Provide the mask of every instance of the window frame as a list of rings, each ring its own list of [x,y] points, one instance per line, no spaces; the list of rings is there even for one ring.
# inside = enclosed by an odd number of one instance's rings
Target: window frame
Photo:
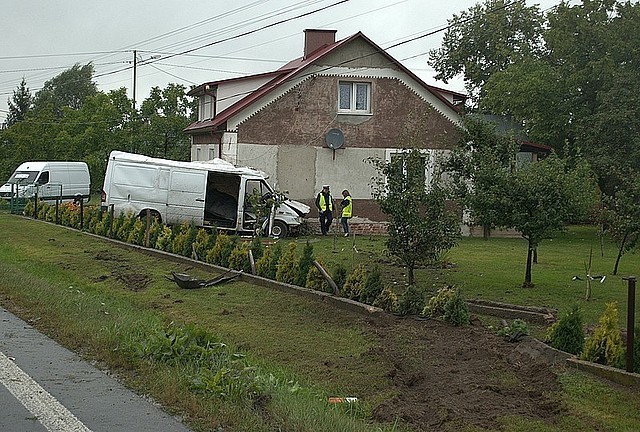
[[[371,115],[372,113],[371,105],[372,83],[367,81],[347,80],[338,80],[338,113],[364,115]],[[366,86],[366,109],[357,109],[357,89],[360,84]],[[341,89],[343,85],[349,85],[350,89],[349,108],[341,108],[342,104],[342,95]]]

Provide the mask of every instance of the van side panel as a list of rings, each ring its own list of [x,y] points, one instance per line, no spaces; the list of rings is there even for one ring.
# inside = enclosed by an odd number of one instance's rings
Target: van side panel
[[[166,220],[167,183],[162,181],[163,174],[160,167],[149,166],[117,161],[110,161],[110,170],[108,170],[105,182],[108,186],[105,191],[108,195],[109,204],[114,204],[114,209],[126,212],[132,212],[137,215],[144,210],[156,210],[163,220]]]
[[[189,170],[177,168],[171,168],[170,173],[170,182],[167,201],[167,223],[179,223],[185,221],[193,222],[195,225],[202,226],[204,221],[205,192],[207,179],[207,172],[198,170]]]

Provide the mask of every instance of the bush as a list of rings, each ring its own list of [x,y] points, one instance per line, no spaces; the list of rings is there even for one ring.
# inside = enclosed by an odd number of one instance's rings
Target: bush
[[[327,281],[314,264],[309,269],[308,274],[306,279],[306,283],[305,287],[311,289],[318,291],[321,291],[329,293],[333,293],[333,290]],[[318,264],[320,264],[324,269],[325,264],[320,256],[317,260]]]
[[[295,284],[298,274],[298,267],[299,267],[297,255],[297,244],[294,242],[290,242],[287,246],[286,250],[278,263],[276,274],[276,281],[291,284]]]
[[[263,255],[256,261],[256,272],[259,276],[271,279],[275,279],[277,267],[277,263],[282,254],[282,242],[275,242],[277,243],[265,247]]]
[[[229,262],[228,266],[230,269],[247,271],[250,267],[250,263],[248,254],[249,250],[249,244],[245,242],[238,242],[234,248],[229,255]]]
[[[376,299],[380,295],[384,288],[381,271],[378,265],[374,265],[371,271],[367,275],[364,283],[362,292],[360,296],[360,301],[367,304],[372,304]]]
[[[207,255],[206,260],[209,263],[215,264],[224,267],[229,267],[229,257],[235,246],[238,241],[238,236],[230,236],[226,234],[218,234],[214,246]]]
[[[379,294],[373,302],[373,306],[378,307],[386,311],[391,313],[395,313],[398,309],[398,298],[396,294],[392,290],[388,288],[384,288]]]
[[[193,243],[193,250],[198,260],[205,260],[208,252],[213,246],[215,243],[215,236],[209,234],[209,231],[203,228],[197,230],[196,238]]]
[[[339,290],[342,292],[347,276],[347,269],[340,263],[335,266],[332,276],[332,278],[336,284]]]
[[[623,364],[624,350],[620,330],[618,326],[618,317],[617,302],[607,303],[604,314],[600,317],[599,324],[591,335],[587,339],[585,343],[584,351],[581,357],[584,360],[602,364],[614,367],[621,367]]]
[[[296,285],[301,286],[306,286],[306,282],[309,271],[312,267],[314,267],[313,263],[314,259],[313,252],[313,246],[307,241],[303,250],[302,255],[299,260],[298,265],[298,273],[295,282]]]
[[[262,256],[264,253],[265,249],[263,244],[261,238],[256,236],[257,237],[253,237],[249,244],[249,248],[251,251],[253,256],[254,262],[254,263],[258,261]]]
[[[398,303],[398,313],[402,316],[413,315],[417,315],[421,314],[425,306],[425,300],[422,291],[415,285],[409,285],[401,296]]]
[[[469,324],[469,315],[468,306],[462,297],[459,290],[455,289],[452,297],[445,305],[443,319],[447,322],[456,326],[467,324]],[[525,326],[526,328],[526,323],[523,322]],[[526,334],[528,334],[528,328]]]
[[[132,244],[144,246],[144,242],[146,234],[146,227],[144,222],[140,218],[136,218],[127,238],[127,242]]]
[[[504,327],[497,332],[498,335],[505,337],[505,339],[511,342],[516,342],[520,340],[523,336],[529,335],[529,330],[528,325],[525,320],[519,319],[512,320],[512,324]]]
[[[350,299],[359,300],[362,293],[364,289],[364,285],[367,277],[367,273],[366,268],[362,263],[354,268],[352,272],[348,275],[343,286],[343,290],[342,292],[343,296]]]
[[[162,229],[157,238],[155,245],[156,249],[167,252],[171,252],[172,243],[172,239],[173,233],[170,227],[164,225]]]
[[[436,293],[436,295],[431,297],[422,312],[422,314],[433,318],[443,318],[445,313],[445,305],[452,300],[455,294],[455,290],[451,287],[444,287],[439,289]]]
[[[544,340],[551,346],[557,349],[573,354],[578,355],[583,351],[585,334],[584,333],[582,312],[576,304],[571,311],[562,317],[552,325],[548,329]]]

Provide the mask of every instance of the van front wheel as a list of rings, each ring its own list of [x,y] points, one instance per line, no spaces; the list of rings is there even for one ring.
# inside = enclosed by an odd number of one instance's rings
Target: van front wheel
[[[288,228],[287,224],[281,221],[275,220],[271,229],[271,235],[275,237],[282,238],[287,237],[289,229]]]
[[[158,223],[162,223],[161,216],[157,211],[153,210],[149,210],[149,214],[151,219],[151,222],[157,221]],[[147,210],[142,210],[138,216],[142,221],[146,221],[147,214]]]

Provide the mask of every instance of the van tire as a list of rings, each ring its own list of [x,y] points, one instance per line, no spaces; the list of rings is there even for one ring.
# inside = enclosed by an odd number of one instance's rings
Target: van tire
[[[150,210],[151,224],[155,221],[159,222],[157,223],[162,223],[161,215],[155,210]],[[138,218],[142,220],[142,221],[146,221],[146,214],[147,210],[142,210],[138,216]]]
[[[287,237],[289,230],[287,224],[281,221],[277,220],[276,221],[275,220],[271,229],[271,236],[281,238]]]

